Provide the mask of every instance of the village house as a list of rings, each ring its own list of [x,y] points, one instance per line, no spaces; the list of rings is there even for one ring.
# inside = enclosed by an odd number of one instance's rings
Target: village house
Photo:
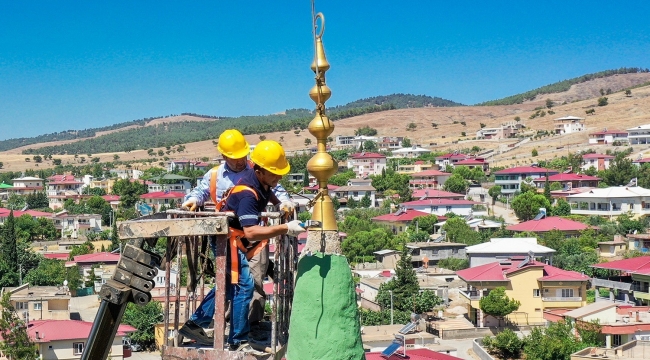
[[[110,168],[109,173],[114,177],[116,177],[122,179],[136,179],[134,180],[140,179],[140,177],[144,174],[143,171],[137,169],[122,167],[119,168],[111,169]]]
[[[346,186],[338,187],[334,192],[334,194],[341,204],[346,204],[351,198],[359,202],[367,195],[370,200],[370,207],[376,207],[376,189],[370,185],[354,185],[352,186]]]
[[[646,125],[643,125],[627,129],[628,135],[628,141],[630,145],[649,144],[650,142],[650,124]]]
[[[423,148],[414,145],[411,147],[392,150],[392,155],[396,158],[416,158],[422,155],[431,153],[431,150]]]
[[[583,122],[584,118],[573,116],[567,116],[554,119],[557,123],[554,128],[555,134],[566,134],[579,132],[585,130],[585,126]]]
[[[571,195],[566,198],[571,205],[571,214],[586,215],[615,216],[629,212],[634,216],[650,214],[650,190],[637,186],[631,187],[618,187],[598,188],[585,192],[579,194]]]
[[[373,221],[385,225],[395,234],[400,234],[406,231],[411,227],[415,227],[414,219],[418,217],[428,216],[431,214],[417,210],[400,208],[396,212],[388,214],[377,216],[371,219]]]
[[[87,344],[88,340],[93,323],[84,321],[74,320],[39,320],[28,323],[27,333],[29,337],[37,346],[39,355],[39,359],[48,360],[75,359],[80,359]],[[110,349],[110,358],[116,360],[121,360],[131,355],[131,350],[124,350],[123,343],[123,338],[136,331],[134,327],[124,324],[120,324]]]
[[[633,164],[637,166],[642,166],[643,164],[650,163],[650,158],[640,158],[638,159],[633,161]]]
[[[485,158],[477,157],[473,157],[475,158],[470,158],[463,160],[461,160],[455,163],[454,166],[465,166],[469,168],[470,169],[478,168],[485,172],[489,171],[489,162],[484,159]]]
[[[18,316],[24,321],[28,323],[35,320],[63,320],[70,319],[70,313],[69,306],[71,297],[67,287],[62,284],[59,286],[32,286],[28,283],[18,287],[10,288],[3,288],[2,293],[10,292],[10,302],[13,306]]]
[[[35,177],[22,177],[20,178],[12,179],[13,187],[11,190],[14,193],[18,195],[25,195],[34,194],[40,192],[44,190],[43,179]]]
[[[486,219],[482,218],[473,218],[473,217],[469,219],[465,219],[465,222],[469,228],[477,232],[489,230],[495,230],[500,228],[504,226],[505,224],[501,222]],[[446,223],[446,219],[442,219],[444,220],[439,222],[434,225],[437,229],[436,233],[442,233],[442,228]]]
[[[381,137],[377,142],[378,148],[383,151],[389,151],[397,149],[400,149],[402,146],[403,137]]]
[[[535,220],[535,219],[512,225],[507,226],[506,229],[515,232],[521,232],[541,234],[554,230],[561,231],[566,236],[579,236],[582,231],[590,228],[597,229],[597,227],[593,227],[577,221],[555,216],[544,216],[543,218]]]
[[[466,247],[465,252],[467,255],[470,263],[470,267],[474,267],[486,264],[497,262],[503,259],[518,257],[522,259],[532,254],[536,260],[541,260],[541,262],[552,264],[552,259],[553,255],[556,251],[552,249],[538,244],[537,238],[493,238],[488,242]]]
[[[55,210],[63,207],[65,200],[69,198],[78,200],[81,194],[81,191],[84,184],[83,182],[77,179],[72,175],[53,175],[46,180],[48,180],[46,194],[49,201],[49,207]]]
[[[448,153],[435,158],[435,164],[439,166],[440,169],[446,169],[447,166],[454,166],[457,162],[472,158],[468,155],[456,152],[452,153]]]
[[[560,320],[565,320],[574,324],[577,328],[581,324],[588,324],[594,322],[599,322],[601,337],[604,337],[606,349],[617,347],[634,340],[650,340],[650,315],[648,306],[632,306],[615,302],[610,300],[604,300],[592,303],[581,308],[572,310],[560,309],[553,311],[546,311],[544,315],[546,319],[552,322],[556,322]]]
[[[40,217],[51,219],[53,214],[51,213],[32,210],[21,211],[19,210],[13,210],[13,217],[17,218],[26,214],[30,216],[35,219]],[[0,208],[0,225],[3,225],[10,214],[12,210],[4,208]]]
[[[412,179],[409,182],[409,188],[414,189],[424,189],[426,188],[437,189],[443,186],[446,181],[452,174],[444,172],[437,170],[428,170],[420,172],[411,174]]]
[[[619,130],[609,130],[605,128],[603,131],[592,133],[589,134],[589,144],[600,145],[608,144],[612,144],[616,141],[623,143],[628,143],[628,132]]]
[[[436,199],[440,198],[456,200],[461,200],[465,198],[465,194],[460,194],[446,191],[437,189],[427,188],[422,189],[416,189],[412,191],[412,198],[421,200],[430,199]]]
[[[582,161],[581,170],[586,171],[593,168],[597,171],[601,171],[609,169],[610,164],[615,158],[615,156],[602,154],[589,153],[591,154],[586,154],[582,155]]]
[[[608,270],[608,275],[594,277],[591,281],[593,286],[596,290],[597,301],[599,300],[598,295],[601,288],[609,290],[609,299],[629,304],[644,305],[650,305],[650,256],[638,257],[601,263],[590,266],[597,269]]]
[[[191,192],[192,186],[190,182],[191,178],[175,174],[168,173],[161,176],[150,179],[154,182],[147,183],[148,193],[162,192],[177,192],[185,194]]]
[[[376,153],[368,152],[354,153],[348,158],[347,165],[348,169],[352,169],[356,175],[357,178],[364,178],[370,175],[381,175],[383,170],[386,168],[386,156]]]
[[[95,268],[101,269],[99,271],[114,273],[115,269],[120,258],[120,254],[115,254],[107,252],[100,252],[98,253],[94,253],[75,256],[72,261],[67,261],[65,265],[67,267],[78,266],[80,273],[85,282],[86,281],[90,280],[91,274]]]
[[[549,184],[558,183],[566,190],[570,190],[574,188],[591,187],[597,187],[601,179],[597,177],[588,175],[569,173],[559,173],[561,174],[550,175],[548,178]],[[540,193],[544,191],[546,180],[546,176],[532,180]]]
[[[466,200],[454,200],[439,198],[437,199],[415,200],[416,201],[405,202],[401,204],[404,208],[416,210],[439,216],[446,216],[444,215],[451,212],[457,215],[462,216],[474,215],[477,216],[486,214],[485,210],[474,211],[473,207],[482,204],[477,202]]]
[[[529,258],[519,259],[506,259],[462,270],[457,271],[457,275],[467,283],[467,289],[459,293],[470,301],[469,310],[469,320],[477,327],[487,327],[503,325],[503,321],[484,314],[479,305],[480,299],[488,294],[497,287],[505,287],[505,292],[508,297],[521,303],[519,309],[506,316],[507,321],[517,325],[546,324],[543,315],[545,310],[560,308],[565,309],[575,309],[586,305],[586,287],[590,278],[577,272],[563,270]]]
[[[422,160],[418,160],[411,164],[398,164],[396,172],[402,174],[410,174],[433,169],[438,166],[436,166],[428,162]]]
[[[460,259],[466,259],[466,254],[465,249],[466,245],[461,243],[441,242],[412,242],[405,244],[411,253],[411,258],[414,268],[436,266],[440,260],[451,258]]]
[[[504,124],[498,127],[492,128],[482,128],[476,132],[476,138],[479,139],[496,140],[515,137],[524,126],[523,124],[517,123],[507,123],[509,124]]]
[[[151,192],[140,196],[141,201],[155,210],[155,211],[159,211],[163,205],[167,208],[170,208],[171,205],[180,206],[184,199],[185,193],[177,192],[168,192],[161,191],[157,192]]]
[[[202,171],[206,173],[211,164],[201,161],[195,161],[183,159],[179,159],[177,160],[170,160],[167,167],[167,171],[171,173],[171,172],[176,171],[182,171],[188,169]]]
[[[61,236],[65,238],[78,238],[79,236],[90,232],[97,233],[102,231],[102,215],[98,214],[69,214],[67,210],[63,210],[61,211],[50,215],[56,229],[61,231]]]
[[[505,169],[495,172],[495,185],[501,186],[501,193],[507,196],[512,196],[515,192],[520,191],[522,182],[529,178],[533,180],[535,179],[558,174],[558,171],[534,166],[524,166],[520,167],[516,167]]]

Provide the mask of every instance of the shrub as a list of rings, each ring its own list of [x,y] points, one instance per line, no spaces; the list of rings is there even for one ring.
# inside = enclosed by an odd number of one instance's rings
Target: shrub
[[[598,106],[604,106],[608,105],[608,98],[606,97],[600,97],[598,100]]]
[[[486,336],[483,340],[483,347],[491,354],[495,355],[500,359],[520,359],[522,351],[525,344],[525,341],[521,339],[510,329],[506,329],[499,333],[493,338]]]

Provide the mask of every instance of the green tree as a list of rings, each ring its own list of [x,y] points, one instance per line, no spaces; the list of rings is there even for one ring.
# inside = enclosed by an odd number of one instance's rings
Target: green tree
[[[443,190],[456,193],[465,194],[469,187],[469,183],[461,176],[457,174],[454,174],[448,178],[445,182],[443,186]]]
[[[598,106],[604,106],[608,105],[608,98],[606,97],[600,97],[598,100]]]
[[[82,193],[85,195],[91,195],[102,196],[106,195],[106,193],[105,189],[97,187],[92,187],[94,188],[89,187],[85,187]]]
[[[626,89],[625,91],[625,95],[629,97],[629,95],[630,97],[632,93],[630,89]]]
[[[493,185],[488,191],[488,195],[492,198],[492,205],[495,205],[495,203],[497,199],[501,194],[501,186],[497,185]]]
[[[460,217],[454,217],[452,218],[448,218],[442,228],[446,235],[446,240],[450,242],[461,243],[469,245],[473,245],[477,244],[481,242],[481,238],[479,233],[471,229],[467,224],[464,218]]]
[[[358,136],[373,136],[377,135],[377,130],[366,125],[366,126],[358,128],[359,129],[355,130],[355,135]]]
[[[162,307],[160,303],[156,301],[152,301],[143,306],[137,305],[133,303],[129,303],[123,317],[123,322],[136,328],[137,330],[130,335],[130,339],[146,348],[152,348],[155,346],[154,325],[162,321],[164,318]]]
[[[47,259],[43,258],[36,268],[30,270],[24,278],[24,282],[27,282],[35,286],[59,286],[63,284],[64,280],[66,280],[68,275],[65,266],[65,262],[54,259]]]
[[[615,186],[626,185],[632,178],[637,177],[638,168],[634,165],[630,159],[627,159],[625,153],[619,153],[611,163],[609,168],[604,172],[602,178],[605,183],[610,186]]]
[[[547,172],[545,177],[544,192],[543,194],[545,198],[549,201],[549,204],[552,200],[551,195],[551,189],[548,177],[548,172]]]
[[[309,146],[311,143],[311,139],[307,138],[305,138],[304,143],[305,146]]]
[[[116,181],[113,187],[112,193],[120,196],[120,204],[121,208],[126,209],[132,209],[139,200],[139,196],[143,194],[147,193],[147,187],[143,184],[138,181],[131,181],[127,179],[121,179]]]
[[[435,225],[438,221],[438,217],[435,215],[429,215],[416,217],[412,220],[413,228],[417,227],[418,230],[427,234],[433,234],[435,231]]]
[[[526,355],[526,359],[535,360],[569,360],[571,354],[589,346],[598,345],[585,343],[578,337],[574,336],[571,324],[563,320],[551,324],[545,329],[537,327],[532,330],[524,346],[524,352]],[[588,339],[592,336],[586,336]]]
[[[540,208],[550,209],[550,202],[544,196],[540,194],[536,194],[532,192],[525,192],[515,197],[511,204],[514,211],[517,217],[522,221],[527,221],[533,219],[539,212]]]
[[[24,196],[18,195],[14,193],[11,193],[8,198],[7,201],[6,205],[8,209],[15,210],[19,210],[23,208],[26,204],[26,199]]]
[[[525,340],[521,339],[510,329],[505,329],[494,337],[486,336],[482,342],[483,347],[492,355],[496,355],[498,359],[520,359],[523,348],[525,344]]]
[[[407,131],[415,131],[417,127],[417,124],[413,123],[415,122],[410,122],[407,126]]]
[[[480,309],[486,314],[494,317],[498,319],[502,319],[514,311],[518,310],[521,304],[520,302],[514,299],[510,299],[505,293],[505,287],[497,287],[489,292],[487,296],[481,298],[479,302]]]
[[[561,198],[557,200],[557,203],[552,212],[554,216],[567,216],[571,215],[571,209],[570,205],[567,201],[562,198]]]
[[[27,326],[16,312],[10,300],[11,292],[5,292],[0,303],[1,307],[0,328],[0,335],[2,339],[0,343],[0,349],[5,356],[10,359],[33,360],[38,359],[38,348],[30,339],[27,332]]]
[[[370,206],[375,204],[371,204],[371,199],[368,192],[367,191],[360,201],[360,207],[365,208],[367,208],[372,207]]]
[[[553,101],[551,99],[547,98],[546,101],[546,106],[549,110],[550,109],[553,107]]]
[[[393,236],[388,229],[382,227],[364,231],[360,231],[353,233],[346,238],[341,245],[343,255],[345,255],[350,263],[355,263],[369,261],[374,261],[374,256],[373,252],[386,249],[394,249],[397,247],[393,240]]]
[[[412,146],[410,138],[404,137],[402,141],[402,146],[403,148],[407,148]]]
[[[69,260],[73,260],[75,256],[89,254],[93,253],[94,249],[94,245],[89,241],[86,241],[86,242],[80,245],[73,245],[69,255]]]
[[[532,157],[537,157],[538,155],[538,151],[537,149],[533,149],[532,152]]]
[[[468,268],[469,268],[469,261],[468,259],[447,258],[443,259],[442,259],[438,262],[437,267],[446,269],[454,271],[462,270]]]
[[[2,245],[0,258],[1,262],[0,272],[2,273],[2,280],[3,286],[17,286],[18,262],[18,255],[16,230],[15,225],[16,221],[12,210],[9,214],[0,233],[2,237],[1,245]]]
[[[363,149],[368,152],[374,152],[378,151],[378,147],[376,142],[371,140],[367,140],[363,142]]]
[[[45,193],[46,192],[38,192],[36,193],[27,195],[25,201],[26,199],[26,204],[28,205],[29,209],[35,209],[48,208],[49,206],[49,201]]]

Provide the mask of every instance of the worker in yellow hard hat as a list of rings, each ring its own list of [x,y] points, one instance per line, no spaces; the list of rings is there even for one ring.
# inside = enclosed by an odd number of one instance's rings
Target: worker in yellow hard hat
[[[208,171],[198,185],[186,197],[181,207],[194,211],[210,199],[216,204],[220,203],[225,192],[239,182],[246,172],[253,170],[254,163],[246,159],[250,151],[250,146],[242,134],[237,129],[230,129],[225,131],[220,135],[217,149],[224,157],[225,163]],[[248,260],[255,285],[255,292],[250,306],[249,320],[255,327],[263,318],[266,298],[263,288],[263,281],[269,267],[268,247],[263,244],[257,253]],[[204,345],[212,345],[214,339],[208,336],[203,329],[208,328],[214,313],[214,288],[207,295],[197,310],[179,331],[181,335]],[[288,213],[293,213],[295,206],[285,189],[280,184],[274,184],[273,189],[274,198],[272,202],[279,205],[282,210]],[[214,252],[216,244],[211,244]]]

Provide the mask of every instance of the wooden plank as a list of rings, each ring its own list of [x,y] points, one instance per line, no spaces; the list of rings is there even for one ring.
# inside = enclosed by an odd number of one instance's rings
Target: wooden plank
[[[168,237],[195,235],[216,235],[228,233],[228,224],[226,216],[217,216],[215,217],[185,218],[145,220],[136,220],[126,221],[118,223],[118,234],[121,239]]]

